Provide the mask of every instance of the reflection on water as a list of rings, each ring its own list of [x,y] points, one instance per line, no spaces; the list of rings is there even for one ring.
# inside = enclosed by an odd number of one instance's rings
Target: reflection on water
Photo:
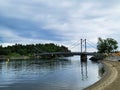
[[[88,75],[87,71],[88,73],[87,68],[87,61],[83,62],[82,60],[81,62],[81,72],[82,80],[84,80],[88,78],[88,77],[87,73]]]
[[[104,65],[100,63],[99,65],[99,69],[98,73],[99,71],[99,76],[102,77],[105,72],[105,70]]]
[[[81,90],[86,87],[92,84],[98,80],[100,79],[100,75],[98,63],[92,63],[91,61],[83,62],[80,61],[79,57],[73,57],[65,59],[47,60],[19,60],[1,61],[0,64],[0,90],[27,90],[25,89],[33,90]]]

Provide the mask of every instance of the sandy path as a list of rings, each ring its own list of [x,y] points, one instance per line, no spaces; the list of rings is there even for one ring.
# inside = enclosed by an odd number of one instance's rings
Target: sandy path
[[[105,63],[105,67],[106,71],[105,74],[102,79],[97,82],[93,85],[83,90],[120,90],[120,62],[107,61],[103,61],[104,65]]]

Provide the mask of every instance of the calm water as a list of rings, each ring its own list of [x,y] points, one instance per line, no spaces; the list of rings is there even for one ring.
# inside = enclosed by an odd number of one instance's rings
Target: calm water
[[[14,60],[7,62],[9,61],[1,61],[0,64],[0,90],[81,90],[86,87],[92,84],[97,81],[101,78],[100,75],[101,75],[99,71],[100,67],[98,63],[94,63],[89,60],[88,61],[87,63],[81,63],[80,61],[80,57],[78,56],[76,57],[72,57],[67,59],[51,60]]]

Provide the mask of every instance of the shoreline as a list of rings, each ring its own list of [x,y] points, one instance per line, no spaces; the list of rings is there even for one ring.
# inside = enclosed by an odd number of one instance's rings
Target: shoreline
[[[119,90],[120,88],[120,81],[117,80],[120,80],[119,73],[120,75],[120,70],[119,65],[120,67],[120,62],[117,62],[105,60],[101,62],[104,64],[105,69],[105,73],[101,79],[92,85],[82,90]]]
[[[30,59],[30,57],[28,56],[23,56],[17,57],[11,56],[13,57],[1,57],[0,60],[9,60],[7,59],[11,60],[15,60],[24,59],[22,60],[26,59]]]

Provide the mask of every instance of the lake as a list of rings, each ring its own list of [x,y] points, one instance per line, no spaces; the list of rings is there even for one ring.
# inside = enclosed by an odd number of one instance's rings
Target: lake
[[[96,63],[89,60],[86,62],[81,62],[79,56],[76,56],[72,57],[58,59],[50,60],[35,60],[37,59],[31,60],[19,60],[1,61],[0,64],[0,90],[82,90],[82,89],[91,85],[100,79],[101,79],[101,75],[102,75],[100,71],[102,65],[100,63]]]

